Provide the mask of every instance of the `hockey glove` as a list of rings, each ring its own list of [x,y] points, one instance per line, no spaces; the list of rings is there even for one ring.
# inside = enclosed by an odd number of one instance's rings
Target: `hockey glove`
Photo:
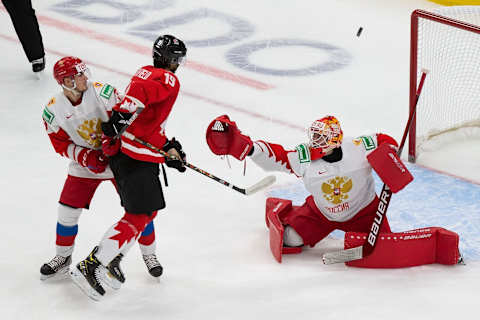
[[[171,140],[167,141],[167,143],[163,146],[162,150],[166,152],[170,155],[175,157],[175,159],[165,157],[165,163],[168,167],[177,169],[178,171],[182,173],[186,171],[186,167],[183,165],[186,159],[186,155],[183,150],[180,142],[173,137]]]
[[[102,137],[102,150],[105,155],[110,157],[115,155],[119,152],[120,146],[120,138],[113,138],[103,134]]]
[[[231,121],[227,115],[223,115],[214,119],[207,128],[206,136],[207,144],[213,153],[219,155],[231,155],[241,161],[252,151],[253,143],[249,137],[241,133],[234,121]]]
[[[87,168],[94,173],[103,173],[108,165],[108,161],[107,157],[103,154],[101,150],[94,150],[85,148],[79,153],[78,158],[78,163],[82,166]]]
[[[128,125],[128,121],[132,116],[133,115],[129,113],[119,112],[114,110],[108,122],[102,122],[101,126],[104,134],[109,137],[113,137],[119,134],[123,128],[127,125]]]

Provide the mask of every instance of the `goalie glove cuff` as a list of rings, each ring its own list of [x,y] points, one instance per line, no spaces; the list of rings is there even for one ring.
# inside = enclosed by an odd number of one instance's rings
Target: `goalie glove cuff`
[[[231,121],[227,115],[223,115],[214,119],[207,128],[206,135],[207,144],[213,153],[219,155],[231,155],[239,160],[243,160],[251,152],[253,144],[252,140],[247,136],[241,133],[234,121]]]

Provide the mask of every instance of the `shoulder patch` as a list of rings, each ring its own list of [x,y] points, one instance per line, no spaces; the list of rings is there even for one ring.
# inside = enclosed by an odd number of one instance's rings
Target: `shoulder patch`
[[[301,144],[297,146],[296,149],[297,150],[300,163],[304,163],[311,162],[311,159],[309,147],[305,144]]]
[[[54,96],[48,103],[47,106],[49,106],[55,104],[56,100]]]
[[[100,96],[105,97],[103,98],[109,99],[111,96],[113,92],[113,87],[110,85],[106,84],[103,88],[100,93]]]
[[[372,150],[376,148],[376,145],[374,140],[372,136],[362,136],[355,140],[360,140],[363,144],[365,148],[366,151]]]
[[[93,85],[95,88],[99,88],[103,86],[103,84],[99,82],[94,82]]]
[[[43,111],[42,117],[47,123],[52,124],[52,122],[55,117],[55,116],[46,106]]]

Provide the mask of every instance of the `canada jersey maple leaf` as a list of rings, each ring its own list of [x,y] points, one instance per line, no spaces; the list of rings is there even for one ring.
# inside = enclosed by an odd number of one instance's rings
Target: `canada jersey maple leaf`
[[[120,231],[117,234],[109,238],[110,239],[118,241],[119,247],[118,245],[119,250],[125,242],[127,243],[134,238],[138,233],[138,232],[135,227],[126,221],[122,220],[114,227],[114,230]]]

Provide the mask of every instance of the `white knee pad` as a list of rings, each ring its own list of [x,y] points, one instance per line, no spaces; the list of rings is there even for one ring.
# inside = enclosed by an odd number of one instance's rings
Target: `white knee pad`
[[[284,245],[294,247],[304,245],[303,240],[299,234],[290,226],[286,225],[284,233],[283,240]]]
[[[79,217],[82,212],[82,208],[74,208],[60,204],[59,203],[58,212],[58,223],[65,226],[74,226],[78,224]]]

